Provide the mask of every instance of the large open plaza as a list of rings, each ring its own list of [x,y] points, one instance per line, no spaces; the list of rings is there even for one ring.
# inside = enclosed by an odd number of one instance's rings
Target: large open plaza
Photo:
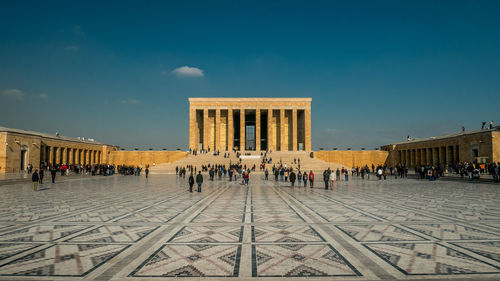
[[[500,281],[500,16],[500,0],[408,0],[190,1],[2,0],[0,12],[0,281],[158,281],[163,280],[226,281],[324,281]]]
[[[78,176],[57,178],[55,184],[45,183],[34,193],[31,184],[23,183],[1,186],[0,217],[0,280],[159,280],[189,276],[191,280],[214,280],[239,278],[271,280],[275,278],[309,276],[308,280],[355,280],[498,280],[500,276],[500,195],[498,184],[408,179],[362,180],[356,177],[347,182],[338,181],[334,190],[324,190],[322,182],[317,180],[314,187],[290,187],[290,183],[265,179],[262,173],[253,173],[249,186],[242,185],[241,180],[229,182],[227,178],[211,181],[206,178],[201,193],[188,191],[187,179],[175,175],[129,176]]]

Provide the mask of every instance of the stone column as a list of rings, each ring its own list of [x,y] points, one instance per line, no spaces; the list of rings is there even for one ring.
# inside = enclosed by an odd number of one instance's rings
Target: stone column
[[[48,162],[49,166],[55,165],[54,164],[54,147],[51,146],[49,149],[49,157]]]
[[[62,151],[63,155],[62,157],[63,159],[63,163],[67,164],[68,162],[68,153],[67,155],[68,151],[67,152],[68,148],[61,148],[63,149]]]
[[[89,164],[94,164],[95,161],[94,154],[95,151],[94,150],[90,150],[89,153],[90,154],[89,157]]]
[[[410,165],[410,157],[409,152],[410,152],[409,150],[405,150],[405,166],[409,167]]]
[[[233,116],[233,112],[232,108],[229,108],[228,111],[228,134],[227,132],[228,138],[228,150],[232,150],[234,146],[234,131]]]
[[[84,149],[81,149],[80,152],[80,162],[79,164],[83,165],[85,164],[85,160],[84,155],[85,157]]]
[[[60,161],[60,157],[61,149],[62,148],[58,147],[56,148],[55,149],[55,163],[53,164],[61,164]]]
[[[427,165],[432,165],[433,160],[432,153],[432,148],[426,148],[426,153],[427,157],[426,162]]]
[[[220,112],[220,108],[218,108],[216,109],[215,126],[215,146],[214,150],[221,150],[221,123]]]
[[[311,151],[311,112],[310,108],[306,109],[305,110],[305,150],[307,151]]]
[[[73,164],[74,162],[72,161],[74,161],[73,157],[74,159],[73,154],[74,150],[71,148],[67,148],[68,152],[67,151],[68,155],[68,164]]]
[[[432,150],[432,159],[433,157],[432,165],[434,165],[434,167],[437,163],[438,165],[438,156],[439,148],[437,148],[433,147]]]
[[[285,128],[284,123],[285,115],[285,111],[282,107],[282,109],[280,109],[280,121],[279,125],[280,131],[280,151],[287,151],[289,146],[285,145]]]
[[[189,148],[193,150],[197,149],[196,138],[196,109],[194,109],[190,108],[189,121]]]
[[[256,109],[256,124],[255,128],[256,132],[255,134],[256,142],[256,151],[260,151],[261,149],[261,114],[260,109]]]
[[[416,149],[415,152],[416,153],[415,158],[416,164],[415,162],[416,167],[417,165],[421,165],[420,153],[421,155],[420,149]]]
[[[206,109],[203,109],[203,149],[208,149],[208,141],[209,143],[208,133],[209,129],[208,128],[208,109],[204,108]]]
[[[240,109],[240,151],[244,151],[245,149],[245,109],[241,108],[243,109]]]
[[[272,123],[273,116],[273,112],[272,108],[268,108],[268,125],[267,139],[268,151],[273,150],[275,150],[274,144],[273,133],[273,121]]]
[[[298,136],[297,134],[298,128],[297,109],[293,109],[292,112],[292,123],[293,129],[292,127],[293,132],[292,137],[292,151],[296,151],[298,150],[297,145]]]

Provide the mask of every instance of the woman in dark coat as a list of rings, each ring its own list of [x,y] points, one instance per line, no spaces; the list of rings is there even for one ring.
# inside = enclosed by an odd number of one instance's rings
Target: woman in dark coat
[[[38,184],[39,178],[38,172],[37,168],[33,174],[32,173],[32,177],[33,187],[34,191],[37,191]]]
[[[193,192],[193,186],[195,182],[193,174],[193,172],[191,172],[189,177],[188,179],[189,187],[189,191],[192,192]]]

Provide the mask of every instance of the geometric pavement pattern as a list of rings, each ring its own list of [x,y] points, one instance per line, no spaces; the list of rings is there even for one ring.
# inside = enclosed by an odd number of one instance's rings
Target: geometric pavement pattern
[[[314,188],[292,187],[288,183],[263,180],[263,174],[252,173],[249,186],[242,186],[240,179],[230,182],[226,179],[210,181],[206,175],[202,193],[188,192],[187,179],[171,175],[152,175],[148,178],[129,176],[56,178],[57,184],[44,183],[38,192],[33,192],[29,184],[3,185],[0,190],[0,281],[22,278],[41,280],[72,280],[84,277],[88,280],[158,280],[183,277],[210,278],[239,277],[268,280],[273,277],[327,277],[358,280],[406,280],[409,275],[415,280],[424,280],[429,277],[449,280],[455,277],[468,277],[474,280],[500,280],[500,193],[498,185],[443,181],[430,182],[412,179],[362,180],[355,177],[348,182],[337,181],[335,190],[325,190],[320,186]]]

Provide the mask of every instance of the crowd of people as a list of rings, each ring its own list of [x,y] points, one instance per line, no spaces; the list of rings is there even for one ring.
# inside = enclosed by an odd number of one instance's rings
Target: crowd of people
[[[28,174],[32,174],[32,180],[36,192],[38,184],[42,184],[46,172],[50,173],[53,184],[57,174],[65,175],[74,174],[86,174],[107,176],[115,174],[115,170],[121,175],[130,175],[139,176],[145,167],[144,173],[147,179],[149,172],[149,165],[130,166],[124,165],[117,166],[105,164],[84,165],[78,164],[72,165],[64,164],[50,166],[42,162],[40,170],[36,169],[33,173],[33,167],[30,163],[27,168]],[[243,185],[248,185],[250,181],[250,174],[256,170],[256,165],[248,166],[240,162],[227,165],[223,164],[205,164],[198,167],[191,165],[174,167],[176,175],[183,178],[188,174],[188,182],[192,193],[194,184],[198,183],[198,192],[201,192],[201,186],[203,182],[203,172],[207,172],[210,181],[226,179],[230,181],[236,181],[240,178]],[[455,174],[470,181],[477,179],[482,175],[491,175],[496,184],[500,179],[500,163],[471,163],[463,162],[450,165],[423,165],[414,167],[414,171],[417,178],[433,181],[443,176]],[[353,177],[370,180],[370,175],[374,175],[379,180],[386,180],[389,175],[395,178],[407,178],[409,170],[407,166],[399,164],[394,167],[380,164],[376,166],[372,164],[348,169],[343,167],[333,170],[329,168],[323,171],[321,175],[325,189],[334,189],[337,181],[349,181],[349,174]],[[264,181],[269,180],[269,175],[274,176],[274,180],[287,183],[294,187],[296,183],[301,186],[314,188],[315,175],[312,170],[306,171],[301,169],[300,158],[294,158],[290,165],[281,161],[274,164],[272,158],[266,153],[261,153],[262,158],[259,170],[264,173]],[[230,154],[226,152],[222,157],[229,158]],[[211,151],[207,150],[200,153],[207,153]],[[268,167],[273,164],[271,168]]]

